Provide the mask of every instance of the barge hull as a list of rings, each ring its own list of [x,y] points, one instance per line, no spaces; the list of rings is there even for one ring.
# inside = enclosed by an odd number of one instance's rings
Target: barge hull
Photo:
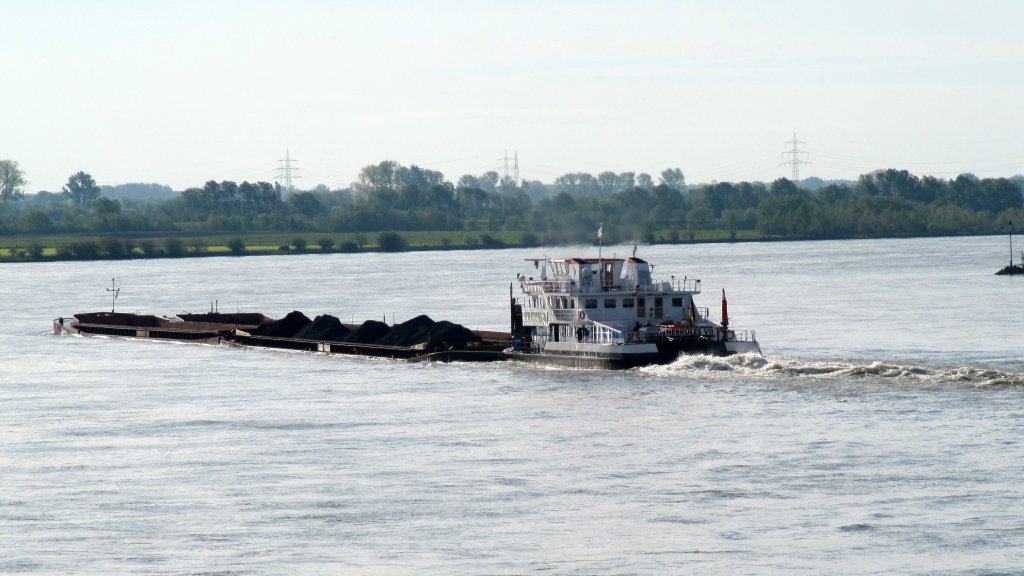
[[[545,352],[517,351],[506,347],[511,341],[511,333],[474,331],[483,341],[481,345],[466,349],[429,350],[422,346],[394,346],[338,341],[327,341],[253,335],[237,327],[229,329],[223,325],[193,322],[172,323],[107,317],[95,323],[75,322],[70,327],[54,320],[54,334],[71,333],[129,338],[167,340],[215,344],[222,343],[239,346],[395,359],[413,362],[489,362],[514,360],[535,364],[581,369],[621,370],[649,365],[670,364],[683,354],[700,354],[723,356],[734,354],[724,342],[701,338],[665,338],[646,344],[624,344],[610,347],[571,343],[562,350],[549,350]]]
[[[76,321],[67,326],[62,319],[54,320],[54,335],[73,334],[127,338],[181,341],[198,343],[223,344],[249,347],[395,359],[419,362],[491,362],[509,359],[504,350],[511,338],[509,333],[486,331],[473,331],[481,340],[481,344],[469,349],[429,350],[424,346],[395,346],[338,341],[328,341],[252,335],[236,326],[192,321],[168,323],[165,319],[122,314],[95,313],[78,315],[93,322]]]

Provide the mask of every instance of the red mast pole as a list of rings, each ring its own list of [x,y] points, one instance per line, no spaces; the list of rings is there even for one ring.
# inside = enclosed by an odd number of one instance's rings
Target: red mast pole
[[[722,293],[721,310],[721,314],[722,318],[721,323],[723,329],[728,329],[729,322],[728,317],[727,301],[725,291],[723,288]]]

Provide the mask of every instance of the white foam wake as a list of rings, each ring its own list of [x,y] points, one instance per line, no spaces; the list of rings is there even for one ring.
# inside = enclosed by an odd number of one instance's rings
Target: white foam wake
[[[672,364],[639,368],[642,373],[657,377],[732,378],[739,376],[759,377],[771,380],[785,379],[854,380],[866,380],[938,384],[957,384],[981,387],[992,386],[1024,386],[1024,374],[987,368],[963,367],[933,367],[877,361],[866,363],[851,361],[819,361],[788,357],[763,357],[754,353],[724,357],[694,355],[684,355]]]

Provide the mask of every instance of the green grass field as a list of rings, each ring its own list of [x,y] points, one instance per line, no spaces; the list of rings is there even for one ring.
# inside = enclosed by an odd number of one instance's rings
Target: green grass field
[[[175,235],[120,235],[98,234],[7,236],[0,237],[0,261],[20,261],[66,259],[100,259],[111,258],[103,247],[113,239],[123,242],[125,253],[114,258],[149,258],[143,248],[149,244],[151,255],[154,248],[165,253],[152,256],[168,256],[167,242],[178,243],[179,251],[175,256],[225,255],[233,253],[228,244],[238,238],[245,244],[241,255],[296,253],[324,253],[320,240],[329,239],[334,242],[329,252],[379,251],[378,233],[302,233],[215,234]],[[524,246],[522,232],[514,231],[481,232],[477,231],[414,231],[397,233],[405,240],[405,250],[458,249],[470,249]],[[730,233],[723,231],[697,231],[693,240],[699,242],[730,241]],[[92,256],[82,256],[69,252],[73,247],[85,243],[97,245],[100,249]],[[734,239],[744,241],[765,239],[758,231],[742,230],[736,232]],[[655,234],[656,242],[669,242],[669,232],[663,231]],[[305,247],[300,251],[295,248],[296,241],[305,241]],[[688,242],[689,238],[680,238],[679,242]]]

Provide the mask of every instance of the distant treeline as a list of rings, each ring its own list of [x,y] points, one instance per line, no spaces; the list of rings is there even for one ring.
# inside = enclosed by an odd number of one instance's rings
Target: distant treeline
[[[728,236],[744,230],[779,238],[829,238],[903,235],[956,235],[1005,231],[1009,221],[1024,222],[1022,192],[1024,177],[981,179],[967,173],[952,179],[914,176],[905,170],[889,169],[862,175],[855,181],[826,183],[819,180],[809,187],[783,178],[770,183],[750,182],[686,185],[681,169],[666,169],[656,183],[650,175],[629,173],[567,174],[549,184],[527,181],[516,183],[490,172],[480,176],[465,175],[454,184],[437,171],[388,161],[365,167],[351,187],[339,191],[324,187],[289,193],[267,182],[213,182],[175,194],[158,184],[125,185],[116,189],[95,187],[88,174],[78,173],[63,193],[40,192],[0,203],[0,234],[104,233],[195,233],[441,231],[519,231],[541,243],[592,242],[598,222],[604,222],[605,241],[675,241],[693,239],[701,230],[717,230]],[[80,187],[80,180],[94,187]]]

